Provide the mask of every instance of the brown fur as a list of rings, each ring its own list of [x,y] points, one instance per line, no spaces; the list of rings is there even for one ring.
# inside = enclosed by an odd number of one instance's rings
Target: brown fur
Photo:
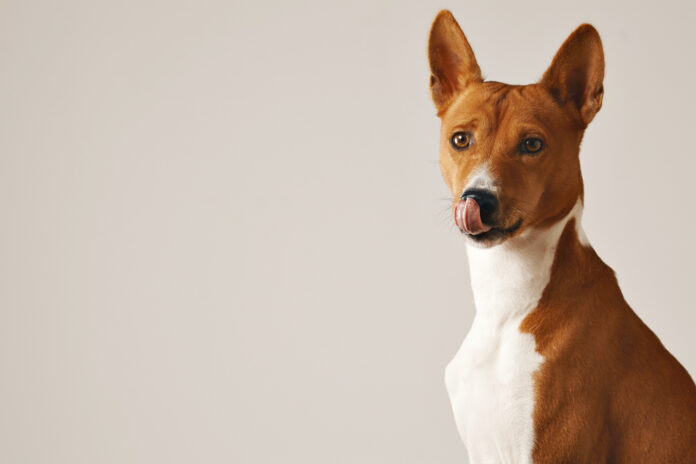
[[[678,363],[624,301],[613,272],[589,247],[581,246],[572,220],[563,231],[556,254],[550,281],[536,309],[523,322],[520,329],[535,336],[537,351],[546,358],[536,375],[534,463],[582,462],[659,463],[696,463],[696,387],[685,369]],[[585,128],[602,106],[604,59],[599,33],[590,25],[581,25],[563,44],[539,84],[520,86],[484,81],[470,45],[450,12],[442,11],[434,21],[429,40],[432,97],[442,121],[440,155],[442,175],[456,202],[472,172],[485,163],[498,181],[500,207],[495,224],[503,229],[522,219],[517,235],[529,227],[546,228],[566,215],[584,194],[578,154]],[[545,141],[545,150],[534,156],[520,155],[519,144],[526,137],[538,137]],[[473,133],[470,148],[459,152],[450,145],[451,135],[459,130]]]

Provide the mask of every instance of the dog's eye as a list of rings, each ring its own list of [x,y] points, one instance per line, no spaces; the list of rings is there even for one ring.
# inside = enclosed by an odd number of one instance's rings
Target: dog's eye
[[[451,138],[451,143],[454,148],[458,150],[463,150],[468,148],[471,142],[471,135],[466,132],[456,132]]]
[[[538,138],[530,137],[532,138],[527,138],[523,141],[521,145],[520,150],[523,154],[535,154],[539,152],[544,148],[544,144],[542,140]]]

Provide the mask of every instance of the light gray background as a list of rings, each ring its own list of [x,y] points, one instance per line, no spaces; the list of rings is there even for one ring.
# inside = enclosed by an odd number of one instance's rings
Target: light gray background
[[[0,1],[0,430],[0,463],[465,463],[465,449],[457,437],[443,382],[443,370],[466,334],[473,315],[464,244],[451,223],[449,204],[437,163],[439,123],[429,99],[425,38],[437,10],[450,7],[469,37],[486,77],[515,84],[538,80],[563,40],[580,22],[591,21],[602,34],[607,61],[604,106],[587,133],[581,154],[586,184],[585,230],[601,256],[615,269],[628,301],[693,375],[696,371],[694,295],[694,130],[696,123],[695,13],[686,2],[481,2],[346,1],[340,2],[128,1]]]

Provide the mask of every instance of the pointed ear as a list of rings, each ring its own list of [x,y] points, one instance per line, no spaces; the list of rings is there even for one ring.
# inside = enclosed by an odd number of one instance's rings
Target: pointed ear
[[[433,100],[438,110],[442,110],[450,101],[456,92],[461,90],[471,82],[482,82],[481,73],[473,52],[464,34],[451,13],[447,10],[440,11],[434,21],[429,35],[428,54],[431,72],[430,85]]]
[[[582,24],[565,41],[555,56],[552,63],[541,80],[541,84],[547,87],[556,100],[562,105],[570,103],[577,109],[579,118],[583,126],[587,126],[601,108],[603,95],[604,61],[603,49],[600,37],[595,28],[588,24]]]

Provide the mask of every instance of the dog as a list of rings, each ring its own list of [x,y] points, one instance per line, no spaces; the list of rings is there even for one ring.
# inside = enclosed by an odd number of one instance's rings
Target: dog
[[[538,84],[515,85],[483,80],[471,46],[450,11],[441,11],[433,21],[428,44],[431,95],[441,121],[440,160],[441,174],[452,195],[454,221],[466,239],[476,315],[466,339],[446,369],[445,380],[459,434],[466,445],[471,463],[696,463],[696,387],[690,376],[625,302],[612,269],[597,256],[582,230],[583,186],[578,150],[585,130],[603,104],[604,55],[600,37],[594,26],[582,24],[565,40]]]

